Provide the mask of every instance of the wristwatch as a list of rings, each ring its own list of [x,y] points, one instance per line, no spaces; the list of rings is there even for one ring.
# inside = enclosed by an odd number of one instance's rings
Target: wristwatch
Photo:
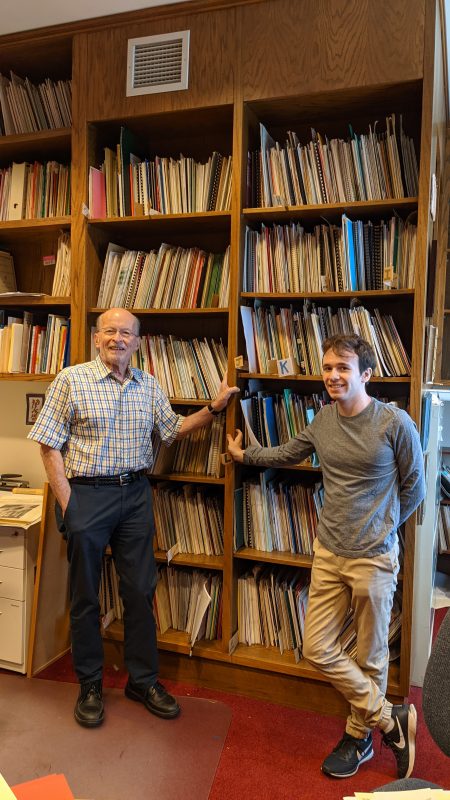
[[[207,407],[207,410],[214,416],[216,416],[220,414],[221,412],[221,410],[217,410],[213,408],[211,403],[209,403]]]

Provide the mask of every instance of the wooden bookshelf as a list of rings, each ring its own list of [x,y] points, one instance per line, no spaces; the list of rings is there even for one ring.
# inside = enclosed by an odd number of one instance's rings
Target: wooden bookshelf
[[[312,300],[336,300],[340,301],[357,297],[366,299],[374,297],[376,299],[393,299],[398,298],[402,300],[409,297],[414,298],[414,289],[391,290],[348,291],[336,292],[283,293],[279,292],[273,293],[240,292],[243,299],[257,299],[274,301],[311,299]]]
[[[290,205],[277,207],[263,208],[244,208],[242,212],[249,223],[252,219],[267,223],[282,222],[288,220],[317,220],[318,216],[326,217],[328,221],[339,220],[344,213],[362,218],[371,217],[375,215],[391,213],[395,210],[408,214],[417,210],[418,198],[401,198],[394,200],[381,200],[350,202],[335,204],[311,204],[295,206]]]
[[[188,483],[198,483],[222,486],[225,482],[225,478],[220,478],[198,474],[190,473],[177,473],[161,474],[151,473],[148,478],[160,481],[170,481]]]
[[[170,565],[186,566],[200,569],[217,570],[223,570],[224,566],[224,561],[223,556],[205,555],[198,555],[190,553],[183,554],[177,553],[170,561]],[[155,558],[158,563],[167,563],[167,554],[165,551],[155,550]]]
[[[102,309],[96,306],[106,248],[110,241],[128,248],[150,249],[164,243],[221,252],[230,244],[230,300],[227,308],[166,310],[135,309],[145,333],[170,333],[187,338],[199,335],[225,340],[228,347],[228,382],[244,388],[250,378],[271,391],[288,384],[304,395],[322,386],[322,376],[251,374],[236,370],[234,357],[245,352],[238,305],[256,301],[285,305],[309,299],[333,307],[357,297],[369,308],[378,307],[392,314],[412,361],[412,377],[372,378],[371,391],[393,398],[409,395],[409,412],[420,427],[427,262],[429,246],[429,188],[432,174],[443,172],[435,157],[437,137],[443,138],[440,106],[444,93],[439,64],[438,0],[390,0],[350,16],[342,27],[342,9],[330,0],[321,5],[307,0],[300,13],[296,0],[197,0],[163,9],[153,8],[111,17],[0,38],[0,70],[7,74],[10,69],[35,79],[73,76],[73,130],[0,138],[0,162],[72,153],[72,216],[60,219],[0,222],[0,245],[14,253],[20,291],[44,292],[42,298],[4,301],[5,308],[71,308],[71,364],[90,358],[90,327]],[[414,138],[420,169],[418,197],[365,202],[260,208],[246,208],[247,153],[257,146],[260,121],[282,143],[288,130],[296,130],[302,142],[309,141],[311,126],[329,136],[346,136],[349,122],[357,133],[392,113],[403,115],[403,128]],[[242,292],[245,228],[304,220],[305,226],[338,221],[344,212],[353,219],[383,219],[396,213],[417,223],[415,290],[268,295]],[[336,694],[309,666],[271,648],[238,646],[231,655],[228,648],[237,624],[237,578],[246,560],[308,568],[307,556],[233,552],[233,506],[235,489],[241,485],[244,468],[230,466],[220,479],[165,474],[151,478],[220,486],[224,513],[224,556],[215,562],[213,557],[174,556],[172,564],[220,570],[223,576],[222,640],[194,645],[192,660],[186,633],[168,632],[158,639],[168,671],[216,686],[219,674],[227,687],[264,696],[278,686],[274,696],[320,709],[326,696],[330,708],[342,708]],[[144,143],[148,154],[178,158],[180,153],[204,161],[215,149],[234,158],[230,211],[100,219],[88,219],[88,166],[100,164],[104,146],[116,147],[121,124],[127,125]],[[128,97],[124,94],[127,39],[168,30],[191,29],[190,84],[186,91]],[[390,665],[389,691],[397,698],[408,695],[414,571],[414,520],[407,527],[403,581],[403,623],[400,665]],[[71,230],[73,281],[70,298],[51,298],[51,281],[41,264],[61,229]],[[238,399],[233,401],[226,413],[226,432],[232,434],[241,421]],[[210,400],[169,398],[176,409],[206,406]],[[321,470],[300,464],[295,479],[312,481]],[[112,644],[123,641],[123,632],[113,622],[104,636]],[[6,376],[2,380],[49,380],[52,376]],[[389,20],[389,38],[377,20]]]
[[[42,381],[51,382],[55,377],[55,375],[43,373],[0,373],[0,380],[3,381]]]
[[[179,398],[169,397],[171,405],[178,406],[191,406],[195,407],[196,406],[203,407],[208,405],[210,401],[206,399],[197,399]]]
[[[34,295],[23,293],[25,294],[8,296],[0,295],[0,306],[5,307],[24,308],[35,307],[39,307],[51,309],[58,309],[58,311],[70,309],[70,297],[58,297],[44,294],[40,296],[39,295],[33,296]]]
[[[244,547],[234,552],[234,558],[253,561],[298,567],[302,567],[311,568],[313,558],[309,555],[297,554],[293,554],[286,552],[275,552],[277,551],[268,552],[255,549],[255,548]]]
[[[277,374],[269,373],[248,373],[240,372],[238,377],[250,379],[269,381],[300,382],[298,383],[308,382],[323,383],[322,376],[316,375],[291,375],[281,376]],[[392,383],[396,384],[401,383],[409,384],[411,381],[411,377],[377,377],[372,376],[369,383]]]
[[[155,211],[148,216],[114,217],[99,219],[89,218],[88,222],[89,226],[115,230],[130,230],[134,232],[142,232],[149,233],[149,227],[157,228],[161,231],[172,230],[180,231],[188,229],[202,232],[205,224],[211,225],[218,230],[220,225],[224,230],[229,229],[231,220],[231,211],[215,211],[193,212],[181,214],[161,213]]]
[[[37,160],[59,159],[64,160],[70,152],[71,138],[71,129],[64,128],[62,129],[46,130],[30,133],[10,135],[0,137],[0,159],[3,165],[8,162],[24,160],[30,160],[31,156]]]
[[[157,639],[158,645],[158,649],[176,653],[180,653],[188,655],[192,654],[204,658],[216,660],[223,660],[224,653],[218,647],[217,640],[201,640],[195,643],[192,648],[189,641],[189,635],[183,631],[179,631],[174,629],[169,629],[163,634],[158,634]],[[103,632],[104,639],[121,643],[123,640],[123,624],[118,621],[114,621]]]
[[[180,316],[181,313],[185,317],[226,317],[228,314],[228,308],[183,308],[171,309],[143,309],[133,308],[132,310],[133,314],[137,315],[141,318],[160,316]],[[100,314],[107,310],[106,308],[90,308],[87,313]],[[206,320],[204,324],[208,324]]]
[[[51,232],[57,232],[63,229],[69,229],[71,221],[70,217],[56,217],[2,221],[0,223],[0,240],[3,241],[12,239],[17,240],[31,238],[42,232],[50,233]]]

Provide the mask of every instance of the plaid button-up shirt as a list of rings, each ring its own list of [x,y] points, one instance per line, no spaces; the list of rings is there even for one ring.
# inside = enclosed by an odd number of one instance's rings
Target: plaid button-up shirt
[[[105,476],[151,468],[153,461],[151,435],[154,428],[166,445],[172,444],[181,426],[183,417],[174,412],[166,396],[153,376],[131,367],[122,385],[98,356],[96,360],[62,370],[49,387],[44,405],[27,438],[61,451],[67,477],[84,476]]]

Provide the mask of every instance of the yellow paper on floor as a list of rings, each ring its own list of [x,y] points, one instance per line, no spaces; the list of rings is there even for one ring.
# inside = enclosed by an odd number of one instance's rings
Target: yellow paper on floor
[[[3,777],[0,772],[0,800],[18,800],[14,794],[9,786]]]
[[[354,796],[346,796],[342,800],[450,800],[450,791],[438,789],[424,788],[415,790],[376,792],[377,793],[367,792],[355,792]]]

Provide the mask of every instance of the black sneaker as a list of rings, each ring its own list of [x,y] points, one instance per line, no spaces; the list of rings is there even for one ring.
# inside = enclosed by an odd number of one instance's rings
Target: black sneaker
[[[345,732],[343,737],[331,753],[324,761],[321,768],[323,773],[330,777],[341,778],[350,777],[356,773],[360,765],[373,757],[372,736],[371,732],[365,739],[355,738]]]
[[[87,727],[94,727],[102,724],[104,717],[104,708],[102,698],[102,680],[87,682],[81,684],[79,696],[74,711],[74,715],[77,722],[81,725]]]
[[[180,707],[174,697],[169,694],[161,683],[157,681],[154,685],[147,688],[142,688],[128,680],[124,690],[127,697],[136,701],[143,703],[150,712],[160,717],[168,719],[176,717],[180,712]]]
[[[394,724],[393,729],[387,733],[382,732],[382,737],[384,742],[394,753],[397,763],[398,778],[408,778],[411,774],[414,766],[415,754],[415,745],[417,722],[417,713],[414,705],[405,704],[403,705],[394,705],[391,713]]]

